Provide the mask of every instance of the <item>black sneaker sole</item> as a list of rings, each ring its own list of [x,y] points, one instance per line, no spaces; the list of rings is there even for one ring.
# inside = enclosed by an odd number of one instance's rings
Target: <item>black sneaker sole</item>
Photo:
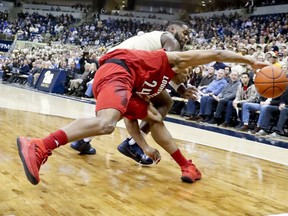
[[[195,182],[195,180],[194,182],[192,178],[191,180],[191,178],[186,176],[182,176],[181,179],[182,181],[187,183],[191,183]]]
[[[90,145],[90,149],[87,151],[88,150],[83,150],[83,147],[81,150],[80,148],[75,146],[71,144],[70,143],[70,147],[75,150],[79,152],[80,152],[81,155],[91,155],[96,154],[96,149],[94,148]]]

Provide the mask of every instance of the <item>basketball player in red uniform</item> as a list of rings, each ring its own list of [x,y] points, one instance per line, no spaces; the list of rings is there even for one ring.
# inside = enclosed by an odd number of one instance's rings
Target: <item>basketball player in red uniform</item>
[[[97,136],[112,133],[116,127],[116,123],[125,115],[131,98],[132,103],[135,94],[140,97],[136,100],[149,102],[151,98],[162,92],[171,79],[177,84],[184,82],[187,79],[189,67],[208,63],[214,61],[230,62],[250,64],[255,69],[262,68],[268,64],[257,62],[250,57],[245,57],[230,51],[218,50],[194,50],[183,52],[165,52],[164,50],[152,51],[147,51],[118,49],[103,56],[100,60],[100,67],[98,71],[95,75],[93,89],[94,95],[97,100],[96,113],[95,117],[77,119],[62,128],[41,139],[35,138],[17,137],[17,143],[18,151],[23,164],[26,176],[32,184],[38,184],[40,180],[39,175],[39,171],[42,164],[46,162],[49,155],[51,155],[52,150],[69,142],[81,139],[85,137]],[[150,126],[152,135],[156,142],[163,147],[180,166],[182,173],[181,179],[185,182],[191,183],[201,178],[201,174],[192,161],[185,158],[173,142],[170,135],[162,121],[157,121],[157,116]],[[141,138],[131,134],[136,137],[138,143],[151,158],[157,162],[160,158],[158,152],[142,144]],[[141,114],[135,109],[135,114]],[[138,134],[141,134],[138,129]]]
[[[120,44],[110,49],[109,52],[118,49],[126,49],[149,50],[155,50],[164,49],[167,51],[180,51],[186,42],[189,41],[189,31],[188,27],[185,22],[178,21],[174,21],[168,25],[166,31],[154,31],[138,36],[138,35],[130,38],[124,41]],[[131,158],[137,162],[143,165],[149,165],[153,164],[153,160],[147,157],[134,139],[131,137],[126,139],[118,146],[118,150],[123,154]],[[172,99],[166,91],[162,91],[161,93],[150,99],[154,107],[159,111],[163,118],[167,115],[173,104]],[[72,142],[70,146],[74,149],[78,151],[82,154],[96,154],[96,149],[91,146],[90,142],[92,138],[85,138],[77,141]],[[186,89],[183,84],[181,85],[177,85],[171,82],[169,83],[181,96],[191,99],[195,99],[194,95],[197,95],[197,89],[189,88],[191,89]],[[142,120],[140,127],[142,132],[146,134],[150,132],[149,124]]]

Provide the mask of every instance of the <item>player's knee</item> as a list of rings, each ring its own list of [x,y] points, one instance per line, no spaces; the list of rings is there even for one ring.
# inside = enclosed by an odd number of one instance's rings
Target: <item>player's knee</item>
[[[114,122],[102,120],[100,123],[101,132],[102,136],[104,134],[110,134],[115,130],[116,124],[112,123]]]

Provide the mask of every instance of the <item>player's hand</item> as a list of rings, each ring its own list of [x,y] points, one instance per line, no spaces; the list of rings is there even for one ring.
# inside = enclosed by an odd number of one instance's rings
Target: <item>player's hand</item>
[[[185,91],[183,95],[183,98],[188,99],[192,99],[190,100],[196,101],[198,98],[198,89],[194,86],[190,86],[192,87],[188,87]]]
[[[148,146],[144,151],[146,155],[147,155],[157,164],[160,162],[161,158],[161,156],[158,150]]]

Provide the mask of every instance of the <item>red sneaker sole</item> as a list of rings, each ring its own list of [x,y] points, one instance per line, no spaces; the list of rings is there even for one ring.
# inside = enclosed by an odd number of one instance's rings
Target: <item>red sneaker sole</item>
[[[17,141],[18,152],[22,162],[26,176],[29,181],[34,185],[37,185],[39,182],[30,172],[28,168],[23,154],[22,155],[22,150],[20,138],[18,136]]]

